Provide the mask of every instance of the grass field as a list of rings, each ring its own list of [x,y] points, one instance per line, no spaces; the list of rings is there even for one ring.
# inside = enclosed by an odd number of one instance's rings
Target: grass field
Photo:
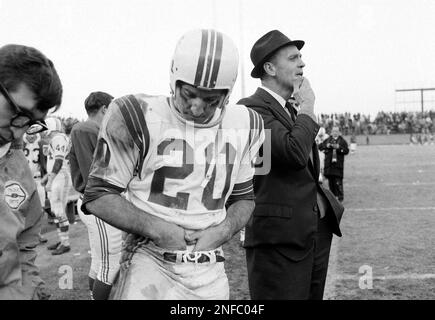
[[[435,253],[433,249],[435,245],[435,146],[392,145],[363,147],[359,148],[355,154],[348,156],[345,162],[345,204],[346,210],[342,222],[343,237],[339,239],[335,238],[331,264],[330,298],[337,299],[435,299]],[[370,266],[373,274],[373,289],[360,289],[359,281],[363,273],[359,273],[359,268],[364,265]]]
[[[386,145],[372,145],[359,145],[357,152],[346,157],[344,186],[345,192],[344,204],[346,209],[341,224],[343,238],[334,238],[332,247],[325,299],[435,299],[435,200],[435,146],[413,146],[400,144]],[[40,266],[42,275],[51,291],[52,299],[88,299],[87,276],[90,260],[88,252],[87,235],[84,225],[80,221],[71,227],[72,252],[59,256],[50,256],[45,245],[38,247],[39,254],[37,262]],[[244,251],[239,245],[238,234],[224,247],[227,259],[226,268],[230,284],[230,299],[243,300],[249,299]],[[65,275],[58,270],[65,265],[71,267],[73,278],[73,289],[60,289],[59,285]],[[51,243],[57,239],[53,230],[45,234]],[[370,269],[372,274],[372,282],[368,279]]]

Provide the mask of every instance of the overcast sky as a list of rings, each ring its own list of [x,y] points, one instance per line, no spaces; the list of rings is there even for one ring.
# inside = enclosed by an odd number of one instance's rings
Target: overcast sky
[[[183,33],[194,28],[215,28],[229,35],[237,44],[242,63],[231,101],[236,102],[242,95],[242,78],[244,78],[246,96],[253,93],[259,84],[259,80],[249,77],[252,66],[249,55],[253,43],[269,30],[278,29],[293,40],[300,39],[307,42],[301,52],[306,65],[304,75],[309,78],[316,95],[316,112],[359,112],[375,114],[379,110],[401,110],[406,108],[404,101],[408,101],[407,109],[420,110],[418,95],[396,95],[394,90],[404,88],[435,87],[435,0],[308,0],[302,1],[280,0],[84,0],[0,0],[0,45],[18,43],[37,47],[53,60],[61,78],[64,88],[63,104],[58,115],[86,118],[83,102],[90,92],[100,90],[119,96],[130,93],[169,94],[169,65],[176,42]],[[427,93],[427,108],[435,108],[435,93]]]

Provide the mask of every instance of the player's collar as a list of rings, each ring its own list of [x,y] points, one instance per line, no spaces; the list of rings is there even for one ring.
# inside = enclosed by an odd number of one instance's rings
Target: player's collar
[[[175,97],[169,97],[167,100],[171,111],[176,117],[177,119],[183,123],[190,125],[196,128],[209,128],[214,127],[220,124],[222,121],[225,114],[226,110],[225,106],[222,106],[222,108],[216,110],[212,118],[206,123],[202,124],[194,123],[193,121],[189,121],[182,117],[175,105],[174,98]]]

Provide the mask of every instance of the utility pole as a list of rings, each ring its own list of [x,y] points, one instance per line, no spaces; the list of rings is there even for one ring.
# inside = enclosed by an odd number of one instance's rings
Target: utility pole
[[[239,22],[240,50],[240,54],[239,58],[241,70],[241,97],[245,97],[245,77],[244,56],[244,33],[243,12],[243,0],[238,0],[239,6]]]
[[[435,91],[435,88],[417,88],[415,89],[397,89],[394,91],[399,92],[420,92],[420,96],[421,110],[422,114],[424,111],[424,92],[427,91]]]

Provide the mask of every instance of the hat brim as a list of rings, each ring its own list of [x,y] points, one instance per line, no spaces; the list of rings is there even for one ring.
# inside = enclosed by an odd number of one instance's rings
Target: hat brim
[[[280,49],[286,46],[292,45],[296,46],[299,50],[301,50],[305,43],[304,41],[300,40],[295,40],[283,44],[280,46],[276,48],[266,56],[255,66],[251,72],[251,77],[256,78],[260,78],[263,72],[262,71],[263,66],[264,62]]]

